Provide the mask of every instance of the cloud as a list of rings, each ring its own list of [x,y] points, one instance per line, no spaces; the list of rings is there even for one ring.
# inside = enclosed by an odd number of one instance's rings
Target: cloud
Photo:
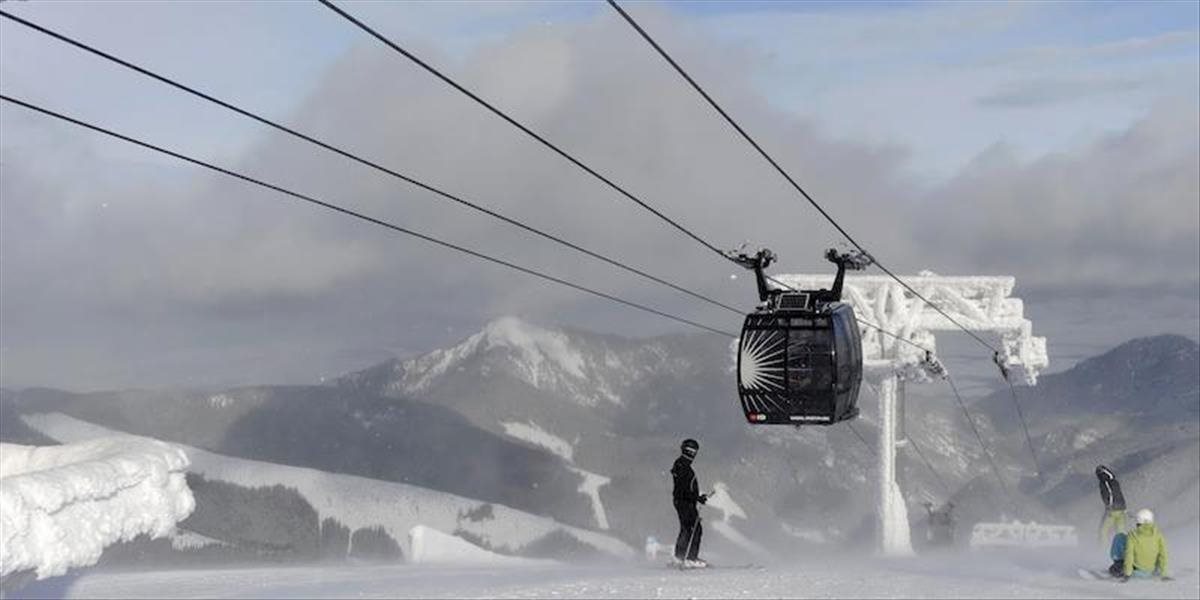
[[[96,387],[194,380],[247,383],[275,378],[301,380],[355,367],[396,347],[424,349],[460,337],[488,318],[509,313],[630,335],[680,330],[680,326],[227,179],[169,163],[112,161],[105,142],[6,108],[0,231],[3,275],[1,312],[6,380]],[[1063,288],[1160,285],[1197,277],[1197,150],[1194,106],[1161,104],[1133,126],[1054,155],[1028,159],[997,144],[947,180],[932,185],[911,176],[912,151],[904,144],[840,140],[758,92],[747,67],[757,55],[745,46],[714,44],[703,27],[663,12],[647,12],[640,18],[687,66],[820,203],[895,271],[1014,274],[1021,285]],[[838,234],[613,16],[606,13],[574,24],[524,29],[453,57],[430,40],[404,37],[405,44],[712,243],[730,248],[744,241],[773,248],[782,258],[781,272],[828,271],[820,250],[839,241]],[[365,39],[330,66],[286,121],[297,128],[473,201],[728,303],[751,308],[755,292],[737,270],[377,43]],[[460,244],[719,327],[736,330],[740,319],[518,231],[319,149],[275,133],[257,132],[235,166],[273,182]]]
[[[1034,80],[1012,82],[989,94],[978,98],[977,101],[981,106],[1005,108],[1025,108],[1046,106],[1088,99],[1090,97],[1141,90],[1146,86],[1145,81],[1134,78],[1111,77],[1091,78],[1077,78],[1042,78]]]
[[[1068,63],[1083,64],[1091,62],[1111,63],[1120,60],[1140,59],[1152,55],[1178,52],[1186,56],[1200,41],[1200,32],[1193,30],[1174,30],[1147,36],[1132,36],[1114,40],[1087,44],[1065,45],[1046,45],[1018,48],[971,64],[975,66],[997,66],[1038,67],[1050,63]]]
[[[1166,101],[1127,130],[1107,135],[1075,151],[1021,162],[1001,145],[979,156],[969,167],[929,196],[929,207],[947,225],[923,236],[926,243],[955,249],[946,258],[965,267],[1003,270],[1018,273],[1025,284],[1062,288],[1159,286],[1171,288],[1200,286],[1200,162],[1200,143],[1195,136],[1200,124],[1193,106]]]

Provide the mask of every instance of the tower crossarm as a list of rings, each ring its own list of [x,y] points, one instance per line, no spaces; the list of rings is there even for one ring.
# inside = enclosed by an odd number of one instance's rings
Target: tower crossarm
[[[1016,283],[1012,276],[942,276],[927,271],[900,278],[941,310],[936,310],[892,278],[885,276],[846,276],[844,286],[843,301],[851,304],[859,318],[863,336],[863,355],[868,367],[886,365],[898,370],[914,367],[925,358],[923,349],[936,350],[934,332],[966,330],[993,334],[1001,362],[1012,376],[1030,385],[1036,384],[1037,374],[1049,364],[1044,337],[1032,336],[1032,322],[1024,316],[1024,303],[1018,298],[1010,297]],[[779,275],[775,278],[785,285],[799,289],[815,289],[829,286],[833,280],[829,274],[815,275]],[[911,343],[906,343],[873,328],[881,328]]]

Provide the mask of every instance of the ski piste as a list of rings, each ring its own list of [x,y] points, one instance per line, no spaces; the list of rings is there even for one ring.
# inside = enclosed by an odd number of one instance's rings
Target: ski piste
[[[670,561],[665,564],[667,568],[680,571],[730,570],[765,570],[766,566],[755,563],[729,564],[730,565],[708,563],[703,566],[687,566],[676,561]]]
[[[1087,580],[1121,582],[1120,578],[1114,576],[1105,569],[1092,569],[1080,568],[1076,570],[1079,577]],[[1141,581],[1148,582],[1171,581],[1177,577],[1188,575],[1196,572],[1192,569],[1184,568],[1176,571],[1172,572],[1166,577],[1140,578],[1130,578],[1129,582]]]

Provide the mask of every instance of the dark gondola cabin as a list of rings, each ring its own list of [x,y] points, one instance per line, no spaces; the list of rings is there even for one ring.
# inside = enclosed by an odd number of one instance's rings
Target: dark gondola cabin
[[[829,425],[858,416],[857,400],[862,374],[861,338],[853,309],[840,301],[845,268],[861,269],[869,262],[859,256],[838,254],[831,249],[825,256],[839,266],[832,290],[802,291],[771,289],[762,270],[775,258],[765,249],[753,256],[735,255],[735,260],[756,272],[762,306],[745,318],[738,351],[738,392],[746,419],[750,424]]]

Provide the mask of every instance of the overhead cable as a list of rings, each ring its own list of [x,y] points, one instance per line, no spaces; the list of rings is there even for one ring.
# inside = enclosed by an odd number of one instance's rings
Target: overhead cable
[[[1017,506],[1015,499],[1005,479],[1002,475],[996,463],[988,446],[976,425],[972,416],[954,382],[953,377],[948,374],[946,378],[953,392],[957,402],[962,410],[971,429],[980,445],[984,455],[1003,492],[1013,507]]]
[[[711,327],[603,292],[599,291],[452,243],[307,195],[221,167],[187,155],[161,147],[49,109],[0,93],[0,99],[42,114],[202,167],[285,195],[315,205],[444,247],[448,248],[604,299],[679,322],[716,334],[736,338],[736,334]]]
[[[780,175],[848,241],[864,254],[872,259],[875,265],[904,288],[995,355],[999,355],[999,350],[975,332],[970,330],[948,313],[890,270],[852,236],[772,157],[767,153],[731,115],[727,112],[666,52],[641,25],[614,0],[607,0],[608,4],[697,92],[738,132]],[[1041,472],[1037,459],[1036,451],[1027,433],[1028,427],[1013,389],[1012,397],[1022,424],[1040,478]]]
[[[858,439],[863,445],[869,454],[873,455],[875,454],[874,450],[870,445],[865,438],[854,426],[852,421],[846,421],[848,426],[850,430]]]
[[[620,194],[645,209],[709,250],[728,260],[725,252],[713,245],[613,181],[518,121],[415,55],[365,23],[347,12],[329,0],[318,0],[326,7],[444,82],[570,162]]]
[[[972,331],[968,329],[946,312],[892,272],[854,238],[819,204],[811,197],[787,171],[764,150],[701,86],[621,7],[613,0],[606,0],[641,37],[648,43],[770,164],[811,205],[848,241],[872,260],[881,270],[922,301],[933,308],[944,317],[994,353],[996,348]]]
[[[368,25],[329,0],[318,0],[324,5],[334,12],[395,51],[512,125],[583,170],[693,239],[708,249],[728,259],[726,253],[665,215],[608,178],[593,169],[484,99]],[[877,326],[872,326],[882,332],[908,344],[915,344]],[[771,280],[780,283],[777,279]]]
[[[1017,410],[1017,414],[1019,418],[1027,445],[1032,457],[1037,476],[1039,480],[1043,478],[1043,474],[1040,464],[1039,458],[1029,432],[1028,426],[1019,402],[1014,385],[1006,376],[1005,380],[1008,385],[1012,401]]]
[[[430,185],[326,142],[199,90],[60,33],[7,12],[0,10],[0,15],[24,26],[136,72],[280,131],[432,193],[441,198],[446,199],[582,253],[596,259],[711,304],[739,314],[744,312],[731,306],[583,247],[564,239]]]

